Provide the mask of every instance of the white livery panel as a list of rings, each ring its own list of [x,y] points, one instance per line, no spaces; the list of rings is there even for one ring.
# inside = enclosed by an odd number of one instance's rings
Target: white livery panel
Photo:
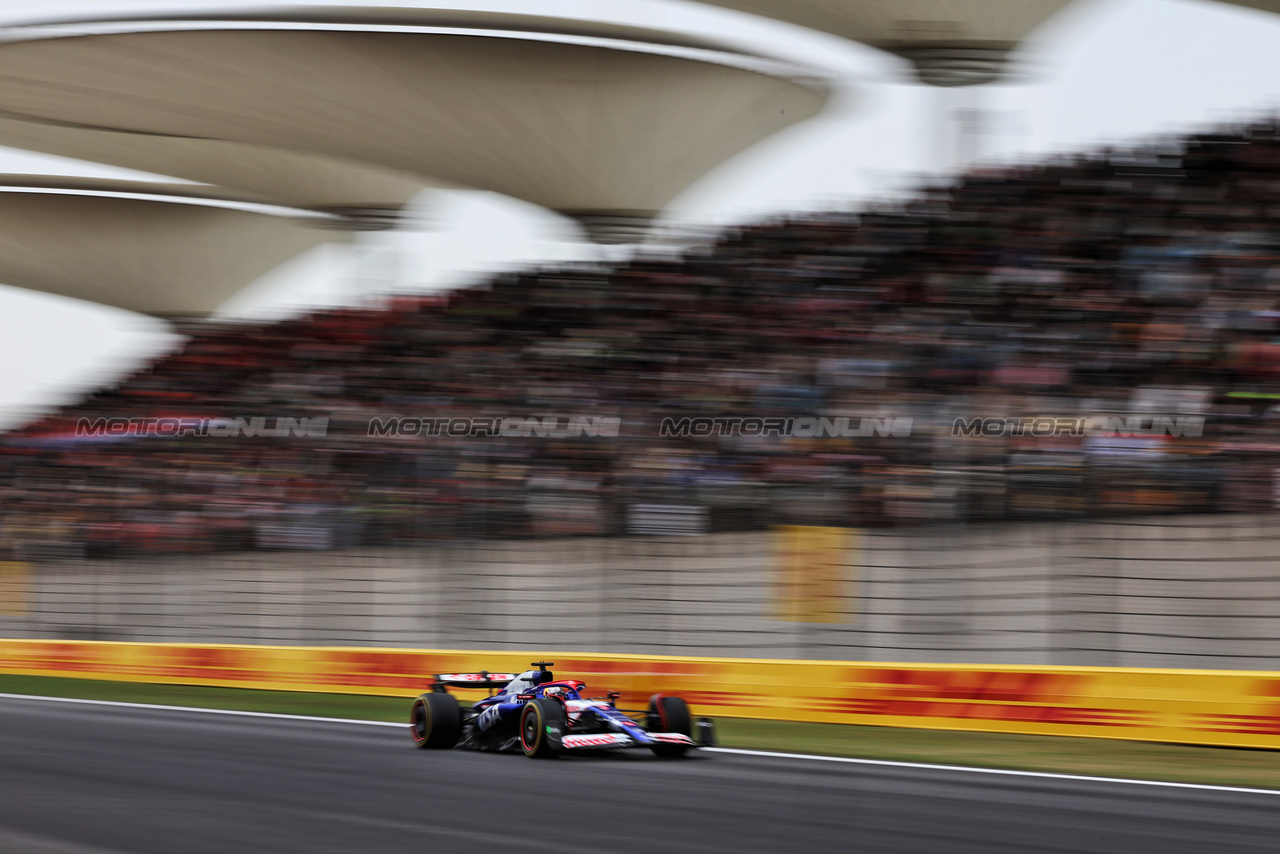
[[[568,735],[562,739],[562,746],[566,749],[580,749],[584,748],[593,749],[628,746],[634,744],[634,740],[625,734],[619,733],[598,733],[596,734]]]
[[[482,688],[489,687],[503,687],[515,679],[518,674],[502,673],[463,673],[461,674],[439,674],[437,678],[440,683],[453,686]]]

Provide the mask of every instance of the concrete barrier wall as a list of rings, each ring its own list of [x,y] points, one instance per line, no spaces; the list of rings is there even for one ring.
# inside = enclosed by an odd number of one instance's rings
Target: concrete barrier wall
[[[779,604],[789,595],[778,533],[479,542],[356,552],[259,552],[113,561],[0,566],[0,636],[124,641],[383,646],[443,649],[574,649],[598,652],[889,662],[987,663],[1280,670],[1280,540],[1270,515],[1223,515],[851,532],[840,552],[815,552],[817,562],[834,561],[834,576],[820,588],[822,606],[807,617]],[[803,587],[806,582],[803,553],[790,571]]]

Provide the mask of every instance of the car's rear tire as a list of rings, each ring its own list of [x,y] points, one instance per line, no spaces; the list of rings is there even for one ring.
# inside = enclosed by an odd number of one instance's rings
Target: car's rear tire
[[[525,755],[534,758],[555,758],[559,755],[566,726],[566,717],[564,705],[552,699],[538,698],[528,701],[521,715],[520,726],[520,744]]]
[[[682,698],[660,694],[656,694],[650,697],[647,722],[649,731],[676,733],[692,737],[693,721],[688,705]],[[655,755],[666,758],[676,758],[684,755],[688,749],[688,745],[664,744],[656,744],[649,747]]]
[[[461,710],[455,698],[444,692],[434,692],[421,695],[413,701],[410,717],[411,733],[416,747],[423,749],[448,749],[457,745],[462,729],[462,719]]]

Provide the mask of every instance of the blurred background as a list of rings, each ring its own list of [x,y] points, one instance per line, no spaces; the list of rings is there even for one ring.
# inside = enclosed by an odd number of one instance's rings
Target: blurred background
[[[39,19],[8,3],[0,61],[0,241],[0,406],[0,632],[8,636],[586,650],[858,659],[1272,668],[1280,666],[1280,544],[1271,529],[1280,494],[1280,133],[1276,97],[1280,4],[1113,0],[1109,2],[562,2],[427,6],[187,4],[42,8]],[[1194,435],[955,435],[956,419],[1037,417],[1196,418]],[[617,419],[616,435],[486,435],[370,430],[393,419],[549,419]],[[848,435],[663,435],[664,418],[818,418],[910,428]],[[155,429],[85,430],[84,425],[151,417],[211,423],[322,419],[315,435],[163,435]]]

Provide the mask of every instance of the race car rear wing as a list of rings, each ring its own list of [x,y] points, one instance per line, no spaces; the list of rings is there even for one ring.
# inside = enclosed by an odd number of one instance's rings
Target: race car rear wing
[[[448,687],[473,688],[482,689],[501,688],[517,678],[518,674],[506,673],[491,673],[487,671],[476,673],[448,674],[436,674],[432,686],[432,691],[443,691]]]

